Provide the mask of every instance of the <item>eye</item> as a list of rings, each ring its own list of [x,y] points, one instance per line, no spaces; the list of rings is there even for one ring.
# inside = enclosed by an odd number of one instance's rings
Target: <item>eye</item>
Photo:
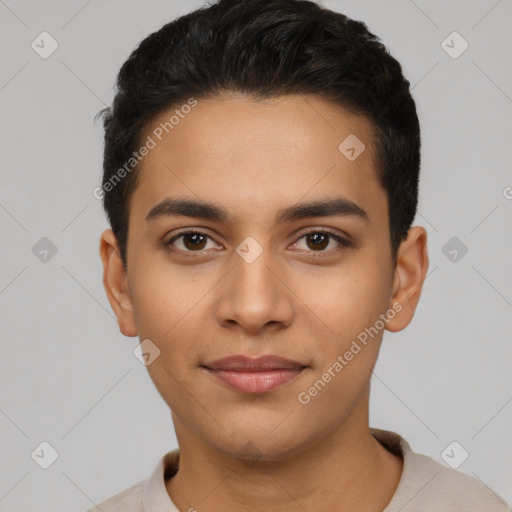
[[[327,252],[325,249],[329,246],[331,241],[333,240],[338,244],[336,248],[343,247],[349,247],[352,245],[349,241],[338,235],[328,230],[314,229],[303,234],[299,239],[299,241],[294,243],[293,246],[297,246],[300,240],[305,239],[306,248],[303,250],[315,252]]]
[[[187,230],[176,235],[164,243],[167,246],[171,246],[182,251],[189,252],[199,252],[208,249],[207,244],[207,240],[213,240],[205,233],[198,230]],[[180,239],[180,243],[176,244],[174,243]]]

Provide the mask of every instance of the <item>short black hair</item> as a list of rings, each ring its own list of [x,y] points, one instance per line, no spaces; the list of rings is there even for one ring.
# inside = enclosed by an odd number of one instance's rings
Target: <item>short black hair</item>
[[[291,94],[316,94],[368,119],[372,125],[377,177],[387,195],[389,214],[391,252],[395,265],[398,247],[405,238],[416,214],[420,161],[420,129],[414,101],[400,64],[377,37],[368,30],[366,24],[325,8],[310,0],[219,0],[178,18],[146,37],[134,50],[119,71],[113,105],[100,111],[96,117],[102,117],[105,131],[102,193],[104,209],[117,240],[125,268],[127,264],[129,201],[136,186],[139,166],[131,156],[141,146],[145,130],[157,116],[171,107],[187,103],[191,99],[212,98],[223,92],[243,93],[257,99],[274,98]],[[126,171],[128,161],[132,162],[133,172]]]

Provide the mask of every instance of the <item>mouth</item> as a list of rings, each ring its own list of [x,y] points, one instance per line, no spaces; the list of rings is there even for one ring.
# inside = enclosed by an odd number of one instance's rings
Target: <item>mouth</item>
[[[262,356],[255,359],[244,356],[233,356],[214,361],[200,366],[225,384],[230,388],[243,393],[265,393],[277,388],[292,380],[302,373],[308,366],[301,363],[277,356],[269,355],[271,356]]]

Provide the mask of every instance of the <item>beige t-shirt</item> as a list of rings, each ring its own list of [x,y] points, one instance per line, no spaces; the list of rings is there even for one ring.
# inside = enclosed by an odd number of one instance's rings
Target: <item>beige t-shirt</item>
[[[372,428],[371,433],[378,441],[390,451],[402,457],[404,462],[401,478],[392,500],[382,512],[512,512],[512,508],[501,498],[480,481],[468,475],[447,467],[424,455],[413,452],[407,442],[395,432]],[[176,474],[179,462],[179,449],[167,453],[161,458],[149,479],[140,482],[99,504],[86,512],[180,512],[169,497],[164,482]]]

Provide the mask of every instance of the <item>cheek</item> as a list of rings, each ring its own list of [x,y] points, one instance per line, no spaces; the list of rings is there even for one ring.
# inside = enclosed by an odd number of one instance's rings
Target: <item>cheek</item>
[[[366,265],[356,266],[343,266],[326,273],[301,277],[297,284],[297,295],[302,298],[305,305],[304,314],[314,317],[317,323],[324,326],[326,335],[338,338],[342,344],[348,338],[355,337],[363,329],[372,325],[386,309],[388,304],[390,282],[389,277],[382,272],[378,265],[374,262]]]
[[[211,287],[210,279],[204,279],[191,276],[190,271],[182,271],[178,268],[173,268],[169,265],[154,261],[145,265],[138,273],[134,282],[131,295],[135,311],[136,321],[140,336],[153,337],[157,340],[165,340],[173,335],[174,331],[184,324],[190,323],[188,317],[195,312],[201,299]]]

